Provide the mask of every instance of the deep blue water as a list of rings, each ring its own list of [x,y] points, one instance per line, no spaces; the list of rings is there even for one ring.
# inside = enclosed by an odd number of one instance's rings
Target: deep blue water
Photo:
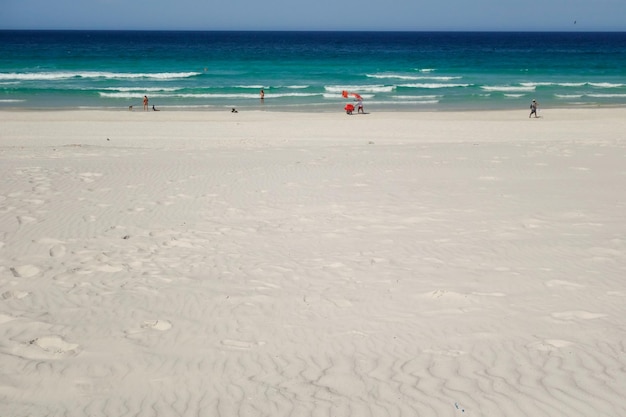
[[[626,33],[569,33],[355,32],[153,32],[131,31],[0,31],[0,108],[126,108],[130,105],[140,106],[142,96],[148,95],[152,104],[163,109],[210,109],[239,108],[305,111],[334,111],[342,108],[346,101],[340,94],[345,90],[363,95],[367,111],[526,108],[533,97],[546,107],[626,106]],[[265,90],[265,100],[261,102],[258,91]]]

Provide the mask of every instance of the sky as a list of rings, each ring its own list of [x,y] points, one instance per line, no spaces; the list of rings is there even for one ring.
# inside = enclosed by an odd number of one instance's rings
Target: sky
[[[180,30],[336,30],[411,31],[626,31],[626,0],[398,0],[220,0],[0,0],[0,29]]]

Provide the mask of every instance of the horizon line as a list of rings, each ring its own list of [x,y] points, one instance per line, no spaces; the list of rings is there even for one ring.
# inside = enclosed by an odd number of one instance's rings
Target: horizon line
[[[109,28],[90,29],[78,28],[0,28],[0,32],[16,31],[45,32],[57,31],[74,32],[253,32],[257,33],[262,32],[279,32],[302,33],[368,33],[626,33],[626,30],[596,30],[574,29],[532,29],[528,30],[510,29],[503,30],[487,29],[482,30],[474,29],[451,29],[407,30],[362,29],[314,29],[306,30],[284,29],[177,29],[173,28],[163,29],[131,29]]]

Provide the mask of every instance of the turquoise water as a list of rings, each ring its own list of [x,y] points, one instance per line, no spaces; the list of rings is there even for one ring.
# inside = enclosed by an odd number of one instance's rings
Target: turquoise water
[[[0,31],[0,108],[126,108],[130,105],[140,106],[144,95],[150,97],[150,102],[163,110],[190,109],[222,110],[226,108],[307,111],[336,111],[342,109],[346,101],[340,94],[344,90],[361,94],[367,111],[499,109],[527,108],[530,100],[537,99],[543,107],[626,106],[626,33],[485,33],[295,32],[216,32]],[[258,98],[261,88],[266,92],[263,102]]]

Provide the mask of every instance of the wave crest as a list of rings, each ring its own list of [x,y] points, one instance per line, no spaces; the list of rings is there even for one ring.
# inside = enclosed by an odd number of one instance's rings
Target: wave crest
[[[104,72],[88,72],[42,72],[20,73],[0,73],[0,80],[21,81],[56,80],[79,78],[129,79],[142,79],[165,80],[188,78],[202,74],[198,72],[177,72],[155,73],[126,73]]]

